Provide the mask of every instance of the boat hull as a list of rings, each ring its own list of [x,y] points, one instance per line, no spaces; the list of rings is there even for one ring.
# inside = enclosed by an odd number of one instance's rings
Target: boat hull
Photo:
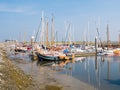
[[[51,56],[43,55],[39,53],[36,53],[38,58],[38,59],[42,61],[42,60],[51,61],[55,61],[60,60],[58,56]]]

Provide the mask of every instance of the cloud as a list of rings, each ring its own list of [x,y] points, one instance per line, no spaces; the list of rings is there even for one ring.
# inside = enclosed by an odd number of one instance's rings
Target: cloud
[[[19,8],[0,8],[0,12],[5,12],[18,13],[24,13],[25,11],[23,9]]]
[[[0,4],[0,12],[14,13],[19,13],[31,15],[35,15],[37,13],[33,11],[32,11],[27,8],[23,7],[12,7],[4,4]]]

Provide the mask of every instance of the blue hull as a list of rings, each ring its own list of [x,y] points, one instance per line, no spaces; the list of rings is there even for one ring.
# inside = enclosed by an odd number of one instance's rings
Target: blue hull
[[[59,60],[59,57],[57,56],[49,56],[43,55],[39,53],[36,53],[39,60],[43,60],[50,61],[55,61]]]

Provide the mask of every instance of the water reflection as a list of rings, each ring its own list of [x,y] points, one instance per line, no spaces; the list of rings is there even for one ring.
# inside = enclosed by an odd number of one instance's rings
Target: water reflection
[[[98,60],[96,55],[95,58],[95,70],[98,70]]]
[[[26,53],[15,53],[13,54],[9,54],[8,57],[10,60],[14,60],[16,62],[26,64],[33,61],[33,56],[30,55]]]
[[[39,66],[50,66],[54,63],[56,63],[51,61],[46,61],[42,60],[44,61],[37,60],[36,65]]]
[[[114,85],[118,85],[119,87],[120,83],[120,79],[116,79],[118,80],[106,80],[109,84]]]
[[[114,90],[112,89],[118,90],[120,87],[120,57],[115,57],[117,56],[113,57],[101,56],[99,57],[90,57],[86,58],[81,62],[79,62],[72,64],[72,68],[75,67],[73,68],[75,69],[71,69],[71,73],[73,73],[70,75],[86,83],[90,84],[95,87],[99,90],[107,90],[105,89]],[[67,70],[65,68],[65,70],[60,73],[66,74]],[[70,64],[66,65],[69,66],[69,65]],[[115,86],[116,85],[118,86]]]

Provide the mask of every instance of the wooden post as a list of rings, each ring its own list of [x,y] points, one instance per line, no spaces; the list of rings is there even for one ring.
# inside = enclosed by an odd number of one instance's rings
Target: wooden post
[[[97,57],[97,37],[95,37],[95,54]]]

